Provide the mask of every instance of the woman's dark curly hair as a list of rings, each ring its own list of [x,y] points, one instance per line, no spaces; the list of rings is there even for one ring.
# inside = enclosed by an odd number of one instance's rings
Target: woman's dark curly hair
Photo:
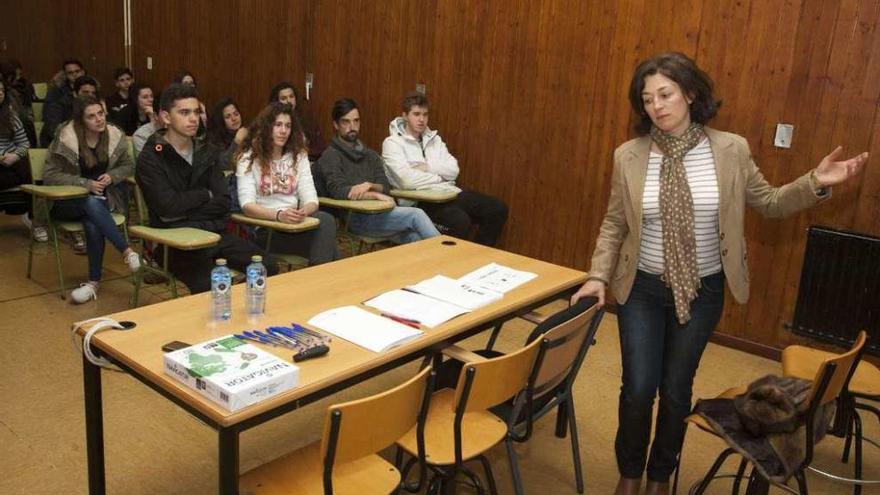
[[[291,133],[281,155],[291,152],[294,157],[294,163],[299,153],[308,153],[303,131],[293,113],[290,105],[278,103],[272,103],[261,111],[250,125],[248,137],[243,143],[236,155],[235,160],[238,161],[246,152],[251,151],[250,162],[247,168],[248,172],[257,160],[263,173],[268,172],[272,162],[273,142],[272,133],[275,121],[278,116],[284,114],[289,116],[291,120]]]
[[[686,96],[692,100],[690,107],[690,117],[692,121],[702,124],[706,124],[717,114],[722,102],[713,98],[713,83],[710,77],[696,65],[694,61],[682,53],[678,52],[669,52],[656,55],[640,63],[637,67],[632,78],[629,91],[629,99],[633,110],[638,118],[634,128],[641,135],[648,134],[653,124],[645,108],[642,95],[647,77],[659,73],[676,82]]]

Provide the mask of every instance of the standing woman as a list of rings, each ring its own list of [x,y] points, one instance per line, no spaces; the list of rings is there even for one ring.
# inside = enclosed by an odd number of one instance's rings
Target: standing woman
[[[675,468],[685,429],[683,420],[690,411],[693,379],[704,349],[722,314],[725,281],[736,301],[744,305],[750,295],[744,233],[745,205],[770,218],[782,218],[814,205],[831,195],[829,188],[859,173],[868,156],[866,152],[848,160],[838,161],[842,152],[839,147],[826,156],[815,169],[781,188],[768,184],[752,159],[748,144],[743,137],[704,126],[715,116],[721,103],[713,98],[711,79],[682,53],[667,53],[645,60],[635,69],[628,96],[637,118],[636,131],[642,136],[623,144],[615,151],[611,193],[607,212],[600,229],[587,281],[571,299],[595,295],[603,305],[607,285],[611,288],[619,304],[618,315],[623,370],[615,448],[620,478],[616,494],[638,494],[647,460],[647,494],[668,494],[668,479]],[[659,403],[653,443],[650,438],[653,402],[659,390]]]
[[[219,150],[218,162],[223,170],[234,170],[233,156],[238,148],[244,142],[248,135],[248,129],[242,125],[242,119],[239,107],[230,96],[219,101],[213,108],[208,117],[207,133],[208,143]]]
[[[303,135],[297,124],[289,105],[274,102],[262,110],[250,127],[249,136],[238,154],[237,174],[238,196],[243,212],[248,216],[295,224],[300,223],[307,217],[311,216],[320,220],[319,228],[304,232],[292,234],[277,232],[273,234],[272,252],[294,254],[308,258],[311,266],[332,261],[338,258],[336,243],[336,226],[334,216],[318,210],[318,199],[313,180]],[[261,246],[266,246],[267,230],[257,228],[255,242]]]
[[[88,197],[56,201],[52,208],[53,217],[62,220],[83,222],[89,266],[89,281],[71,292],[71,299],[78,304],[97,298],[97,293],[102,273],[103,256],[106,238],[123,256],[123,260],[133,273],[140,267],[139,257],[129,246],[112,218],[111,211],[127,213],[129,195],[125,179],[134,173],[134,165],[122,129],[107,123],[105,110],[100,101],[94,97],[84,96],[74,100],[72,119],[61,127],[48,150],[48,158],[44,173],[44,180],[47,185],[74,185],[84,187],[91,193]]]

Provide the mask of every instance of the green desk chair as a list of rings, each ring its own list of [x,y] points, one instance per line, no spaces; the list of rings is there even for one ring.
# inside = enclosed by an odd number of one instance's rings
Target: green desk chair
[[[48,84],[44,82],[42,83],[33,83],[33,87],[36,98],[40,100],[45,100],[47,94],[48,88]]]
[[[50,236],[50,242],[54,252],[59,280],[60,297],[65,300],[66,290],[58,240],[59,231],[69,233],[82,233],[84,229],[81,222],[56,221],[51,217],[49,202],[52,201],[85,197],[89,194],[88,189],[78,186],[55,186],[37,185],[42,182],[43,174],[48,155],[48,149],[28,149],[32,180],[32,184],[21,185],[21,190],[31,195],[33,199],[33,207],[36,213],[38,205],[47,221],[46,226]],[[112,213],[113,220],[122,230],[127,243],[128,235],[125,216],[117,213]],[[36,241],[30,236],[27,267],[27,277],[30,278],[32,273],[33,254]]]
[[[304,268],[308,266],[308,259],[297,255],[273,252],[271,248],[272,237],[274,232],[295,233],[299,233],[317,229],[320,224],[320,220],[313,217],[308,217],[298,224],[292,224],[251,217],[244,214],[233,213],[230,218],[240,226],[244,225],[252,227],[262,227],[267,229],[267,237],[265,250],[282,261],[286,265],[288,271]]]
[[[326,208],[334,208],[343,211],[344,215],[340,218],[339,235],[344,237],[349,241],[351,255],[361,254],[366,246],[368,252],[373,250],[378,244],[390,242],[394,236],[370,236],[351,233],[349,229],[351,213],[376,214],[387,212],[394,208],[394,203],[378,200],[341,200],[319,196],[319,205]]]
[[[38,140],[41,133],[44,126],[44,122],[40,121],[36,121],[38,122],[34,122],[35,134],[36,135]]]
[[[163,251],[162,264],[161,268],[154,267],[147,263],[144,257],[145,242],[141,243],[141,269],[136,272],[134,288],[130,301],[131,307],[137,307],[138,303],[140,288],[143,282],[144,272],[150,272],[158,275],[167,280],[170,286],[173,299],[178,297],[176,278],[168,268],[169,248],[188,251],[206,248],[216,245],[220,240],[220,235],[213,232],[187,227],[166,229],[149,227],[149,219],[148,209],[141,190],[136,183],[132,180],[138,213],[141,224],[130,227],[131,235],[142,240],[153,242],[161,246]]]
[[[32,107],[34,118],[35,123],[39,122],[43,122],[43,109],[44,105],[41,101],[32,103]]]

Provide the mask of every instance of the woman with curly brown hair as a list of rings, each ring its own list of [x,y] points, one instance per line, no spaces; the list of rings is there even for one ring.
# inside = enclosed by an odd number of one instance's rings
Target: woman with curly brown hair
[[[636,130],[640,137],[623,144],[615,151],[611,193],[586,282],[571,300],[592,296],[604,303],[606,286],[610,286],[618,302],[618,319],[623,369],[615,447],[620,479],[616,493],[623,495],[639,494],[642,472],[647,471],[647,495],[668,494],[668,480],[676,465],[684,433],[684,418],[690,411],[693,380],[703,351],[722,314],[725,284],[737,302],[745,304],[750,292],[744,233],[745,206],[750,206],[766,217],[779,218],[794,214],[830,197],[830,187],[858,174],[867,159],[867,152],[845,161],[839,146],[810,171],[781,188],[769,185],[754,162],[745,138],[706,126],[721,105],[713,96],[711,78],[682,53],[665,53],[644,61],[637,67],[630,83],[629,99],[636,118]],[[651,441],[653,403],[660,393],[654,437]]]
[[[295,224],[310,216],[321,220],[317,229],[295,234],[275,233],[271,251],[307,257],[312,266],[337,259],[335,219],[329,214],[318,211],[318,202],[303,135],[289,105],[272,103],[261,111],[250,127],[248,136],[237,155],[237,184],[239,201],[243,212],[248,216]],[[267,231],[257,228],[255,232],[257,245],[266,246]]]

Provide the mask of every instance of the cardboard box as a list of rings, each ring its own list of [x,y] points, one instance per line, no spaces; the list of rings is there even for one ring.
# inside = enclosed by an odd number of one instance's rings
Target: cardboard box
[[[293,364],[231,335],[229,335],[164,354],[165,372],[230,411],[234,412],[265,399],[278,395],[297,386],[299,381],[299,368]]]

